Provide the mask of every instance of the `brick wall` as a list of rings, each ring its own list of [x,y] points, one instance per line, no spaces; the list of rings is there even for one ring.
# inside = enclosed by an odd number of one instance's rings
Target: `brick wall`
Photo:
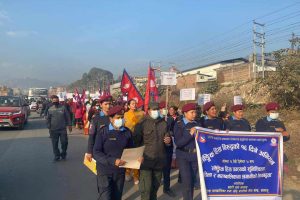
[[[252,71],[253,66],[252,63],[245,63],[247,64],[243,64],[234,66],[230,66],[218,69],[217,72],[217,80],[219,84],[229,83],[236,82],[241,82],[250,80],[254,77],[253,70]]]

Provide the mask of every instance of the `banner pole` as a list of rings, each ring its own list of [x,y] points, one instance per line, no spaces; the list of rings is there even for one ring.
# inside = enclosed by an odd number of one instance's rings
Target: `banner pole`
[[[206,189],[205,181],[204,176],[202,163],[201,154],[200,148],[198,144],[197,139],[199,137],[199,133],[198,131],[196,132],[197,136],[195,138],[196,147],[197,155],[198,166],[199,172],[200,184],[201,190],[201,194],[202,200],[208,200]]]

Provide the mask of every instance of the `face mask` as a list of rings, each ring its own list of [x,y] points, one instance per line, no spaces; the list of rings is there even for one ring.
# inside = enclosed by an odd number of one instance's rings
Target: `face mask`
[[[100,106],[96,106],[95,108],[96,110],[100,110]]]
[[[159,112],[156,110],[152,110],[150,113],[151,118],[156,119],[159,117]]]
[[[270,118],[274,120],[277,119],[278,119],[279,115],[279,113],[270,113]]]
[[[165,116],[169,113],[168,112],[166,109],[162,109],[161,112],[162,115]]]
[[[121,119],[116,119],[114,122],[114,126],[117,128],[119,128],[123,126],[124,125],[124,121],[121,117]]]
[[[59,102],[53,102],[53,105],[58,106],[59,104]]]

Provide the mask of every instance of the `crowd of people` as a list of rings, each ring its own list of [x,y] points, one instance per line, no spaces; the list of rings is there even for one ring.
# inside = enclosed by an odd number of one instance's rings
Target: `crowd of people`
[[[178,181],[181,185],[181,192],[184,200],[193,199],[194,190],[200,188],[195,139],[196,127],[202,127],[215,130],[236,131],[281,132],[285,141],[289,140],[289,136],[284,125],[279,119],[279,112],[280,106],[273,101],[265,105],[266,116],[257,121],[254,129],[244,117],[245,105],[233,105],[229,112],[225,106],[218,112],[216,105],[211,101],[204,104],[202,108],[194,103],[186,103],[180,110],[175,106],[169,106],[164,102],[150,102],[145,112],[141,108],[137,108],[137,102],[133,99],[126,101],[114,101],[110,95],[104,95],[95,100],[90,99],[86,102],[75,102],[71,99],[67,101],[65,105],[61,105],[57,96],[51,96],[52,102],[46,110],[47,122],[53,146],[55,161],[66,158],[68,141],[66,126],[72,132],[72,117],[76,128],[83,129],[84,134],[88,135],[86,158],[91,162],[93,157],[97,163],[97,181],[99,200],[121,200],[125,181],[133,180],[133,184],[138,185],[142,200],[157,200],[157,192],[162,182],[163,192],[171,197],[177,196],[170,186],[170,173],[172,168],[179,168],[179,174]],[[134,169],[126,169],[119,167],[126,163],[121,158],[123,150],[127,148],[139,147],[145,146],[143,157],[137,159],[141,164],[140,170]],[[62,144],[61,153],[58,147],[59,137]]]

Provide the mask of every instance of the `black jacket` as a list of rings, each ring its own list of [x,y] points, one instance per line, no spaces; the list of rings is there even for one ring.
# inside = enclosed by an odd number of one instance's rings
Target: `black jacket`
[[[133,135],[134,142],[137,147],[145,145],[144,156],[144,161],[141,166],[141,169],[147,169],[162,170],[166,163],[166,153],[164,139],[165,136],[171,136],[167,128],[167,124],[165,120],[161,118],[154,120],[149,116],[145,116],[141,121],[141,122],[136,125]]]

